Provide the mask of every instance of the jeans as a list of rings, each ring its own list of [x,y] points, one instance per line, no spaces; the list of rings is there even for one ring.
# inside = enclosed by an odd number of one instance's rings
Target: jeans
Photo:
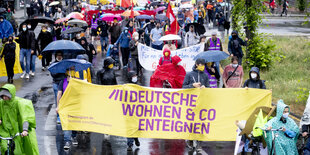
[[[71,144],[71,137],[76,137],[77,133],[76,131],[66,130],[64,132],[63,130],[64,136],[64,142],[67,143],[65,142],[70,142]]]
[[[156,45],[152,44],[152,48],[159,50],[162,50],[163,46],[163,44],[159,45]]]
[[[102,37],[100,36],[101,50],[102,51],[106,48],[109,42],[109,41],[108,37]]]
[[[32,55],[31,58],[31,62],[30,67],[32,72],[35,72],[35,63],[37,56],[36,55]]]
[[[29,74],[30,70],[30,65],[31,53],[31,49],[22,49],[24,48],[20,49],[20,64],[23,71],[27,70],[26,71],[26,73]],[[24,63],[24,59],[26,59],[26,69]]]
[[[304,155],[310,155],[310,141],[308,138],[306,145],[304,149]]]

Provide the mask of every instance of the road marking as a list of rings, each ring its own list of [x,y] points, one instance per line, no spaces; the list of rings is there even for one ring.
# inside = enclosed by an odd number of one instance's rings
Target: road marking
[[[55,154],[55,151],[57,151],[56,141],[56,137],[54,136],[44,136],[44,147],[46,155],[50,155]],[[56,131],[56,119],[57,117],[55,108],[55,104],[53,104],[53,106],[50,111],[47,117],[46,122],[44,128],[45,131],[52,131],[50,130]]]

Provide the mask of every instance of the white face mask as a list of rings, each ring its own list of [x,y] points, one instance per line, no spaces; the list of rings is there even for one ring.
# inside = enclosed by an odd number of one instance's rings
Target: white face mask
[[[257,73],[251,73],[250,75],[252,79],[256,79],[257,77]]]
[[[26,31],[27,29],[28,28],[23,28],[23,31]]]
[[[135,40],[138,40],[139,39],[138,35],[136,38],[135,36]]]
[[[239,65],[237,64],[232,64],[232,67],[235,68]]]
[[[283,113],[283,118],[288,118],[289,114],[290,113],[285,113],[284,115]]]
[[[137,76],[133,77],[132,78],[132,82],[135,83],[136,83],[138,79],[137,80]]]
[[[27,25],[28,29],[31,29],[31,25]]]
[[[81,59],[83,60],[80,60],[81,63],[86,63],[88,61]]]
[[[76,37],[79,38],[80,36],[80,34],[77,34]]]
[[[57,61],[62,61],[62,58],[56,58]]]

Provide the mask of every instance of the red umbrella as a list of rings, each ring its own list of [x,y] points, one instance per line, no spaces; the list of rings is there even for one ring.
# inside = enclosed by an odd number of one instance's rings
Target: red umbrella
[[[109,22],[111,22],[115,19],[113,18],[117,18],[118,21],[122,20],[121,16],[119,15],[107,15],[103,17],[102,16],[102,20]]]
[[[72,18],[83,20],[84,19],[84,15],[78,12],[73,12],[69,14],[65,17],[69,19]]]

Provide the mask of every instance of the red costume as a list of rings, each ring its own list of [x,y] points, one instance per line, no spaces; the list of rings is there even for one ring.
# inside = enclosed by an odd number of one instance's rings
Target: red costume
[[[170,50],[166,48],[165,50],[164,48],[163,54],[164,56],[160,58],[159,63],[159,65],[170,64],[172,62],[171,55],[171,51]],[[165,56],[166,51],[167,52],[169,53],[168,56]]]
[[[152,76],[151,75],[150,83],[150,87],[154,87],[163,88],[163,83],[166,79],[169,82],[172,88],[182,88],[183,83],[186,73],[185,69],[180,65],[177,64],[182,61],[180,57],[176,55],[171,58],[172,59],[172,63],[165,64],[163,65],[159,65]]]

